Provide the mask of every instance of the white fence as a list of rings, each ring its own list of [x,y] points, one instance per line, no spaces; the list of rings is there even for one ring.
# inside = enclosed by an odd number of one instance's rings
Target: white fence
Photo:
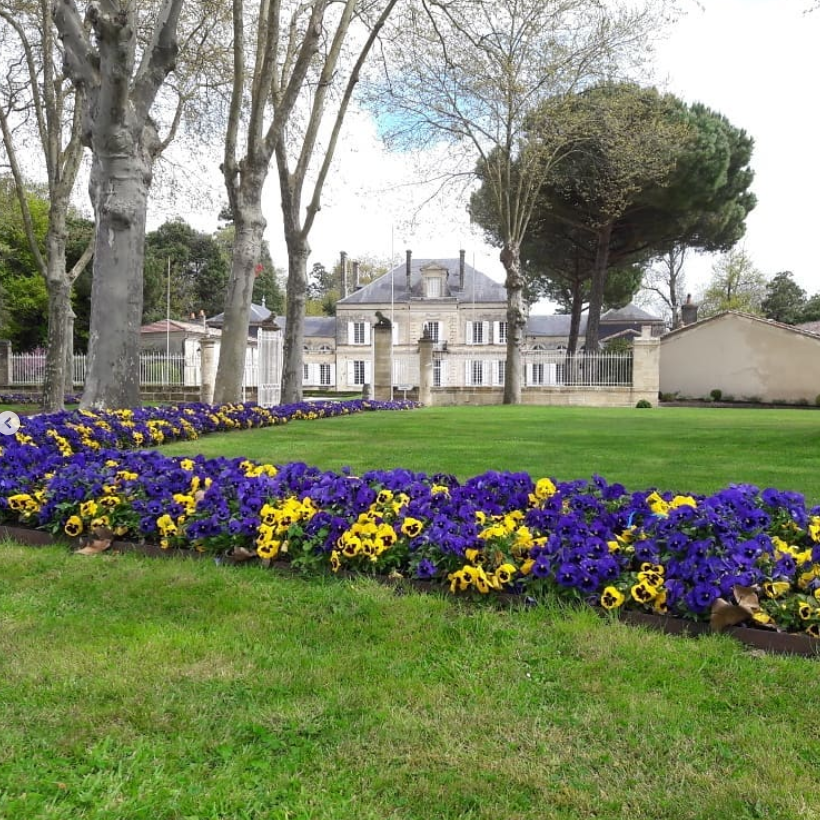
[[[183,354],[167,354],[160,352],[142,352],[140,356],[140,384],[145,386],[198,387],[201,382],[200,363],[199,356],[187,356]],[[21,353],[11,355],[12,384],[22,386],[38,386],[43,384],[45,375],[45,353]],[[244,373],[244,387],[256,386],[258,369],[256,351],[247,357]],[[73,384],[78,385],[84,384],[88,357],[84,354],[78,354],[73,357]]]

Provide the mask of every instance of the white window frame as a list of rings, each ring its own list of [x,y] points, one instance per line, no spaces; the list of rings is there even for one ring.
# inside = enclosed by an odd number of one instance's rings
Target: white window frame
[[[441,339],[441,322],[437,321],[428,321],[424,322],[423,329],[428,329],[430,338],[434,343],[438,343]]]
[[[493,321],[493,329],[494,333],[493,336],[495,344],[500,345],[506,344],[507,340],[507,332],[508,324],[506,320]]]
[[[332,365],[328,363],[321,363],[318,365],[319,373],[319,377],[318,382],[320,387],[328,387],[332,386]]]
[[[362,321],[352,321],[348,322],[348,344],[358,346],[370,345],[371,339],[371,327],[369,322]]]
[[[485,322],[466,321],[465,341],[467,345],[484,345],[489,343],[489,338],[490,322]]]

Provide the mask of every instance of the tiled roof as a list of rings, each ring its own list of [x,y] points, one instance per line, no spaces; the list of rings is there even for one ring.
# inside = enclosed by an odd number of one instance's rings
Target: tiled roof
[[[271,317],[271,312],[267,307],[252,303],[250,315],[250,324],[254,325],[262,323]],[[224,312],[207,320],[207,325],[221,327],[224,320]]]

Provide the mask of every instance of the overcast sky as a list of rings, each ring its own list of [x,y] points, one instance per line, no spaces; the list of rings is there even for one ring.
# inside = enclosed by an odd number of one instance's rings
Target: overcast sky
[[[758,206],[749,217],[747,234],[741,244],[764,275],[790,269],[799,283],[811,294],[820,290],[815,244],[819,229],[816,200],[820,194],[820,166],[815,155],[820,123],[816,90],[820,72],[820,12],[804,14],[810,0],[692,0],[689,12],[658,47],[658,84],[689,102],[699,101],[726,115],[732,124],[745,130],[756,140],[752,162]],[[403,258],[406,247],[418,257],[454,257],[465,247],[468,260],[496,279],[503,279],[497,251],[484,245],[479,232],[471,230],[464,205],[455,196],[417,214],[414,207],[420,196],[412,184],[415,175],[400,158],[384,152],[368,118],[359,115],[348,122],[349,138],[340,144],[333,173],[311,234],[312,259],[331,267],[343,249],[350,255]],[[269,226],[266,234],[278,266],[287,267],[274,174],[270,175],[265,211]],[[695,256],[687,266],[689,288],[696,294],[710,275],[713,257]]]

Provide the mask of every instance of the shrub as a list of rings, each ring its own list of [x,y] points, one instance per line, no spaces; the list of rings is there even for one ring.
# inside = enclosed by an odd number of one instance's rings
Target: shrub
[[[722,390],[717,388],[710,391],[711,398],[715,401],[720,401],[722,397]]]
[[[819,407],[820,407],[820,394],[818,394],[815,399],[815,405]]]
[[[652,406],[651,402],[645,399],[641,399],[636,403],[636,408],[651,408]]]

